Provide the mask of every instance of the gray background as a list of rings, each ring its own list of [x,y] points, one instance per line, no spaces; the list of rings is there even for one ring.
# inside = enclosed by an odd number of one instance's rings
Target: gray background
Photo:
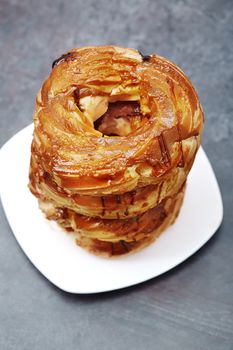
[[[93,44],[116,44],[137,48],[147,55],[154,52],[174,60],[192,80],[199,94],[206,116],[203,144],[212,163],[222,191],[225,213],[223,224],[214,237],[197,253],[180,266],[160,277],[140,285],[123,290],[99,295],[80,296],[68,294],[59,290],[47,281],[30,263],[17,244],[1,209],[0,214],[0,349],[57,349],[100,349],[104,350],[143,349],[205,349],[228,350],[233,349],[233,256],[232,252],[233,240],[232,232],[233,220],[232,210],[233,128],[233,1],[210,0],[206,1],[94,1],[87,0],[79,1],[0,0],[0,107],[1,111],[0,128],[0,145],[22,128],[31,122],[36,92],[49,72],[53,60],[72,47]]]

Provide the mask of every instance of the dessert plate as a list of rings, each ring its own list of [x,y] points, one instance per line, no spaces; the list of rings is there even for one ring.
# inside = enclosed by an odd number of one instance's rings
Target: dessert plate
[[[188,184],[183,206],[175,224],[168,228],[153,244],[139,252],[126,256],[109,259],[99,257],[92,255],[76,245],[71,234],[64,232],[56,223],[48,221],[39,210],[37,200],[30,192],[27,187],[30,156],[30,144],[32,139],[33,125],[29,125],[9,140],[2,148],[0,152],[0,162],[1,166],[0,179],[0,188],[3,207],[8,220],[16,239],[24,252],[41,273],[56,286],[65,291],[75,293],[95,293],[114,290],[140,283],[155,277],[171,269],[189,257],[204,245],[216,231],[221,223],[223,215],[223,206],[220,191],[214,173],[206,155],[202,148],[199,149],[194,165],[188,178]]]

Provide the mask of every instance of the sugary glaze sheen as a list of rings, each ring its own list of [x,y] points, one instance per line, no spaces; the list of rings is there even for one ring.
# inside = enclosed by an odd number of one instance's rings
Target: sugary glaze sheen
[[[68,231],[72,231],[77,239],[78,244],[97,254],[118,255],[139,249],[150,243],[169,225],[174,221],[183,200],[185,182],[197,152],[203,127],[203,112],[197,95],[191,83],[181,70],[168,60],[156,55],[144,56],[136,50],[112,46],[75,48],[54,61],[52,72],[38,93],[34,118],[34,135],[31,150],[30,181],[29,185],[31,192],[39,198],[40,205],[47,218],[55,220]]]

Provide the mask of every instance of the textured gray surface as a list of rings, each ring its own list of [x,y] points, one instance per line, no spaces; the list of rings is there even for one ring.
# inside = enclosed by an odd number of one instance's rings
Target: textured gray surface
[[[15,241],[2,210],[0,216],[0,349],[36,349],[82,349],[122,350],[161,349],[200,349],[233,350],[233,256],[232,252],[233,238],[232,232],[233,222],[232,210],[233,194],[232,172],[233,168],[233,96],[233,2],[224,0],[192,1],[112,1],[96,0],[74,1],[0,0],[0,107],[1,111],[0,128],[0,145],[16,132],[31,122],[36,92],[49,71],[53,60],[70,47],[94,44],[116,44],[137,48],[146,54],[156,52],[175,61],[191,78],[198,91],[205,113],[206,119],[203,143],[215,170],[222,192],[225,212],[224,221],[221,228],[208,244],[186,262],[168,273],[147,283],[120,291],[100,295],[86,296],[70,295],[55,288],[32,266]]]

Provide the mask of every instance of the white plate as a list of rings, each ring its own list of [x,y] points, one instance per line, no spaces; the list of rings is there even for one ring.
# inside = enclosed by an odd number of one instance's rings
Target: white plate
[[[17,240],[24,252],[41,273],[55,285],[65,291],[75,293],[95,293],[114,290],[133,285],[153,278],[171,269],[182,262],[203,246],[217,230],[221,223],[223,215],[223,209],[221,196],[215,176],[207,157],[202,149],[199,150],[196,160],[188,179],[188,184],[184,202],[179,216],[174,225],[167,229],[156,242],[138,253],[113,259],[106,259],[92,255],[76,245],[72,236],[66,233],[55,224],[45,219],[38,207],[37,200],[29,191],[27,187],[31,143],[33,126],[29,125],[8,141],[1,149],[0,158],[1,169],[0,176],[0,186],[2,202],[8,221]]]

